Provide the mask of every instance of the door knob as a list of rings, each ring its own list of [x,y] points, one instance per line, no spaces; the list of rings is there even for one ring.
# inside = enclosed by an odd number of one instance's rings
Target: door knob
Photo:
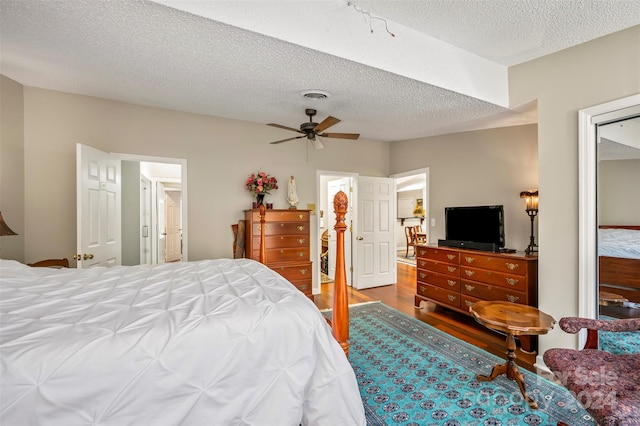
[[[357,238],[356,236],[356,240],[360,241],[364,239],[362,236],[358,236]]]
[[[81,260],[81,255],[79,252],[78,254],[74,254],[73,257],[74,260]]]
[[[92,254],[86,254],[86,252],[83,256],[83,260],[92,259],[93,259],[94,255]]]

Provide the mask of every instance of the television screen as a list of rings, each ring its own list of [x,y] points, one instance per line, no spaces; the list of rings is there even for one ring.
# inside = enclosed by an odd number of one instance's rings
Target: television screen
[[[499,247],[504,247],[505,243],[504,230],[504,214],[502,205],[495,205],[491,206],[445,207],[445,217],[446,239],[470,242],[487,243],[492,243]]]

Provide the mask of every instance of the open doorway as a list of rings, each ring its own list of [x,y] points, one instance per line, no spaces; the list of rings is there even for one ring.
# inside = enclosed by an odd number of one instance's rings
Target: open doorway
[[[416,262],[415,257],[415,238],[419,238],[419,243],[428,243],[430,234],[428,230],[431,222],[429,204],[429,167],[390,176],[395,179],[397,202],[396,235],[396,249],[398,262],[415,266]]]
[[[122,265],[154,264],[179,261],[183,260],[183,234],[182,195],[183,191],[182,180],[182,166],[177,164],[149,161],[126,160],[122,159]]]

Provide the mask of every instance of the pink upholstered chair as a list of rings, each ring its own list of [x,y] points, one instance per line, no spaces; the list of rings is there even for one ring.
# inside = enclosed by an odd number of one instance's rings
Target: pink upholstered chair
[[[569,391],[583,404],[585,409],[594,417],[600,426],[627,425],[640,425],[640,353],[628,354],[614,354],[598,349],[598,330],[615,332],[640,330],[640,318],[612,320],[599,320],[570,317],[564,317],[559,322],[560,328],[566,332],[574,334],[584,328],[588,330],[587,342],[584,349],[580,350],[554,348],[546,351],[543,356],[544,362]]]

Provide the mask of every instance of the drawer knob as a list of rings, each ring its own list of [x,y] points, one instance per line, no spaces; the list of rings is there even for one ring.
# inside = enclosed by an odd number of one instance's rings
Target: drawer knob
[[[298,232],[299,230],[301,232],[305,230],[305,226],[301,225],[297,226]]]
[[[450,260],[451,260],[455,259],[456,255],[452,254],[447,254],[447,258]]]
[[[507,276],[506,281],[509,285],[516,285],[519,281],[518,279],[510,278],[509,279]]]
[[[465,261],[468,263],[472,263],[476,260],[475,259],[474,257],[467,256],[466,258],[465,256]]]
[[[447,268],[448,271],[453,273],[454,272],[455,272],[457,268],[455,267],[450,266],[448,267]]]
[[[519,299],[519,297],[517,296],[510,295],[506,295],[507,300],[513,303],[516,303]]]
[[[419,288],[419,289],[421,292],[425,292],[426,288],[424,285],[420,285]]]
[[[467,300],[465,300],[465,303],[467,307],[470,307],[474,305],[475,303],[471,301]]]
[[[454,286],[456,285],[456,281],[454,280],[447,280],[447,282],[450,286]]]
[[[301,245],[305,243],[306,241],[306,239],[300,238],[302,239],[298,239],[298,243]]]
[[[419,263],[420,266],[423,267],[426,265],[426,261],[420,260]]]
[[[516,264],[507,262],[505,264],[507,268],[508,269],[512,271],[517,269],[519,266],[519,264]]]
[[[304,215],[304,214],[300,214],[299,213],[298,218],[302,220],[302,218],[303,220],[305,216]]]
[[[420,272],[420,276],[423,280],[427,275],[428,274],[421,272]]]
[[[301,284],[298,286],[300,290],[306,290],[308,286],[307,284]]]
[[[467,270],[465,269],[464,271],[466,275],[470,277],[474,275],[475,273],[475,271]]]
[[[299,272],[304,275],[305,273],[306,275],[307,270],[308,269],[300,269]]]
[[[298,256],[301,257],[305,256],[304,255],[304,252],[298,252]]]
[[[456,296],[452,295],[447,295],[448,298],[452,303],[455,299],[456,301]]]
[[[467,291],[473,291],[475,288],[475,286],[467,284],[465,284],[465,287]]]

